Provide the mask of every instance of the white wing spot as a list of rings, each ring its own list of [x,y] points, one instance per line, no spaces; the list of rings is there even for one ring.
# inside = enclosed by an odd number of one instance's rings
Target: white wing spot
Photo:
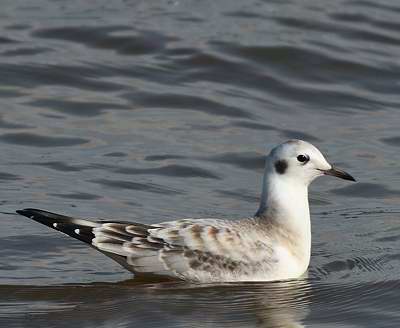
[[[79,236],[80,232],[80,229],[76,229],[74,230],[75,234],[78,234]]]
[[[53,223],[53,227],[56,228],[57,228],[58,224],[57,223]]]

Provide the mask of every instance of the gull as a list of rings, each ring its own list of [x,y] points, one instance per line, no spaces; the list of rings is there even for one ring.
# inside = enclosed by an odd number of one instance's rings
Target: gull
[[[146,224],[122,221],[97,221],[66,216],[31,208],[16,211],[20,214],[86,243],[108,256],[133,273],[138,279],[153,280],[183,280],[191,282],[204,283],[250,281],[268,281],[294,279],[300,277],[306,272],[309,265],[311,252],[311,228],[308,195],[308,187],[313,180],[321,176],[328,175],[352,181],[356,181],[351,175],[332,166],[315,146],[302,140],[290,140],[275,147],[266,158],[260,205],[255,215],[239,220],[226,220],[210,218],[195,219],[188,218],[154,224]]]

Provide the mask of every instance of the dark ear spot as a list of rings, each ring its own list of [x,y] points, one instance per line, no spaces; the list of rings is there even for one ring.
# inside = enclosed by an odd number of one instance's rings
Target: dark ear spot
[[[277,173],[282,174],[284,174],[288,166],[288,163],[284,160],[278,160],[274,165],[277,172]]]

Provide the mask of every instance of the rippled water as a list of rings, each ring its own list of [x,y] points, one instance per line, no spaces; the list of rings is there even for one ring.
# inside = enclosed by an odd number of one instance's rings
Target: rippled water
[[[0,184],[2,197],[0,203],[0,326],[15,327],[135,327],[398,327],[400,323],[400,151],[400,81],[400,4],[395,0],[377,1],[192,1],[15,1],[1,1],[0,22]],[[319,180],[311,188],[313,227],[313,252],[308,279],[293,282],[202,286],[172,283],[150,285],[139,283],[109,259],[82,244],[12,213],[18,208],[37,207],[78,216],[133,220],[148,223],[188,216],[238,218],[252,214],[257,208],[265,149],[294,136],[313,142],[328,155],[328,159],[357,177],[360,183],[352,184],[327,178]]]

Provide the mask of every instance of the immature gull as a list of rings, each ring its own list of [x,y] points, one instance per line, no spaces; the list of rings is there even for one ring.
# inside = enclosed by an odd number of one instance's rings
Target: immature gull
[[[267,157],[266,161],[260,205],[258,210],[254,216],[236,221],[213,219],[183,219],[155,224],[146,224],[118,221],[95,221],[69,217],[36,209],[17,210],[18,213],[77,239],[87,243],[115,260],[138,277],[153,279],[178,279],[197,282],[271,281],[298,278],[306,271],[310,261],[311,241],[311,232],[308,196],[308,185],[316,178],[323,175],[331,175],[347,180],[356,181],[352,176],[331,166],[318,149],[309,143],[299,140],[289,140],[273,149]]]

